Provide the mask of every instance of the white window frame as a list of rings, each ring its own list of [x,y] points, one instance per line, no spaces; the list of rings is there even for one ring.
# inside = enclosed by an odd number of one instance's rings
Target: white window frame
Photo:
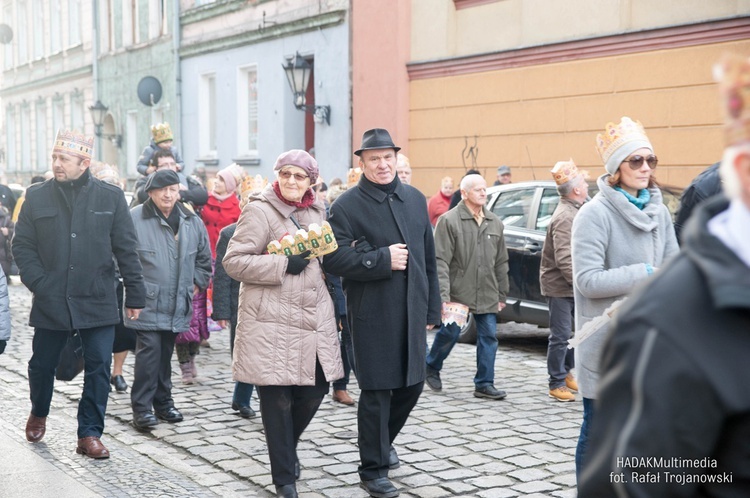
[[[140,154],[139,145],[143,141],[139,140],[138,129],[138,110],[129,110],[126,115],[126,136],[125,134],[126,147],[127,167],[125,172],[127,176],[135,176],[137,173],[137,165]]]
[[[32,142],[27,138],[31,136],[31,106],[27,104],[22,104],[20,109],[21,113],[21,131],[21,137],[26,137],[26,139],[21,141],[21,155],[20,159],[21,165],[20,170],[24,171],[28,171],[32,169],[31,156],[31,150]]]
[[[81,0],[68,0],[68,47],[74,47],[79,45],[82,43],[81,36],[81,26],[80,22],[81,18]]]
[[[9,171],[17,171],[18,169],[16,133],[16,114],[14,105],[8,105],[5,110],[5,117],[6,121],[5,125],[6,141],[6,169]]]
[[[52,121],[53,129],[52,131],[55,136],[59,130],[67,128],[65,125],[65,100],[61,97],[53,97],[52,104]]]
[[[14,52],[13,47],[16,45],[12,43],[4,44],[4,63],[3,65],[4,69],[10,69],[14,67],[14,59],[13,61]],[[3,19],[8,20],[13,20],[13,5],[10,1],[6,1],[3,5]]]
[[[148,35],[149,39],[154,39],[166,34],[166,4],[165,0],[149,0],[149,28]]]
[[[32,32],[33,44],[33,60],[41,60],[45,55],[45,45],[44,40],[47,29],[45,29],[44,0],[32,0],[32,15],[34,19]]]
[[[71,94],[71,111],[70,115],[71,119],[71,125],[70,129],[79,133],[84,133],[85,122],[84,103],[84,97],[82,93]]]
[[[38,171],[44,165],[44,169],[47,170],[45,157],[48,155],[47,124],[47,104],[45,100],[37,101],[35,108],[35,120],[36,154],[35,165],[37,166],[34,169]]]
[[[199,156],[203,158],[217,158],[216,133],[216,72],[203,73],[199,76],[198,95],[198,99],[199,107],[198,112],[199,120]]]
[[[62,7],[60,1],[51,0],[49,3],[49,17],[50,21],[49,28],[49,54],[55,54],[61,52],[62,46],[61,19],[62,19],[61,12]]]
[[[16,8],[17,22],[17,51],[18,49],[17,57],[18,65],[26,64],[29,60],[28,41],[28,0],[18,0]]]
[[[127,47],[133,45],[138,44],[140,39],[139,32],[139,19],[138,0],[122,0],[121,4],[122,10],[122,21],[121,25],[122,33],[122,46]]]
[[[260,126],[260,122],[258,108],[258,94],[257,90],[258,80],[258,64],[252,64],[238,67],[237,76],[237,117],[236,129],[237,131],[237,157],[258,157],[258,137]],[[256,87],[256,94],[254,106],[254,117],[256,125],[256,134],[254,140],[254,145],[250,137],[250,123],[253,112],[251,105],[249,94],[250,75],[254,75]]]

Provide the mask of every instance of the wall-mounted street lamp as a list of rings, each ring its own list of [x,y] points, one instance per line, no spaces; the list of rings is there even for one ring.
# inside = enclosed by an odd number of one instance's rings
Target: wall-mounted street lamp
[[[330,106],[326,105],[322,106],[316,105],[306,105],[306,98],[305,96],[309,81],[311,69],[311,65],[297,52],[293,58],[282,65],[291,89],[293,93],[294,104],[297,109],[313,114],[316,122],[330,124]]]
[[[108,107],[103,104],[98,99],[95,104],[89,108],[95,128],[95,136],[105,139],[110,140],[115,147],[120,148],[122,140],[122,134],[107,134],[102,132],[103,123],[108,111]]]

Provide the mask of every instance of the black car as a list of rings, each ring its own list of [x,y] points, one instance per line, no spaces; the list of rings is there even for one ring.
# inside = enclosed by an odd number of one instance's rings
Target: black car
[[[546,231],[559,200],[559,196],[554,181],[531,181],[488,187],[487,192],[487,208],[499,217],[504,223],[504,235],[509,257],[509,292],[505,309],[498,314],[498,321],[512,321],[537,325],[545,328],[549,326],[548,306],[546,300],[541,294],[539,277],[542,249],[546,236]],[[674,217],[682,190],[681,188],[660,186],[665,203]],[[476,329],[471,319],[460,333],[459,342],[468,343],[476,343]],[[593,197],[597,191],[595,185],[590,185],[589,194]]]

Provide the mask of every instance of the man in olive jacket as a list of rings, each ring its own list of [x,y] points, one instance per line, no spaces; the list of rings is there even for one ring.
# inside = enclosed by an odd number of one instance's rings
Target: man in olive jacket
[[[469,307],[477,326],[477,370],[474,380],[475,388],[474,397],[501,400],[506,396],[505,392],[494,387],[494,370],[497,347],[497,321],[496,314],[504,308],[509,285],[508,274],[508,256],[503,235],[504,225],[497,216],[485,208],[486,198],[486,182],[481,175],[472,174],[464,177],[460,185],[462,199],[457,206],[439,218],[435,232],[436,256],[442,303],[444,307],[449,303],[458,303]],[[461,328],[454,322],[441,325],[426,359],[427,383],[432,390],[439,391],[443,388],[439,373],[445,360],[457,341]]]
[[[83,393],[78,408],[78,452],[94,458],[108,458],[109,452],[100,441],[109,392],[110,368],[115,324],[120,321],[117,299],[114,254],[125,288],[125,305],[127,314],[135,319],[145,305],[145,293],[141,266],[136,251],[135,232],[123,192],[118,188],[93,178],[88,171],[94,138],[62,130],[58,133],[52,155],[54,179],[28,187],[16,228],[12,248],[22,281],[34,295],[29,322],[35,329],[28,371],[32,407],[26,428],[26,437],[31,443],[43,439],[53,391],[55,371],[63,348],[72,332],[78,332],[75,340],[82,344],[85,364]]]
[[[331,207],[330,221],[340,249],[324,259],[326,271],[342,277],[343,288],[347,298],[347,308],[358,380],[361,391],[358,412],[361,486],[373,496],[393,497],[400,493],[387,478],[388,470],[398,465],[398,460],[389,458],[391,445],[405,423],[423,390],[426,334],[425,329],[440,322],[440,301],[434,254],[434,242],[424,195],[415,188],[403,184],[395,174],[397,148],[384,128],[365,131],[361,149],[356,151],[363,174],[358,184],[343,193]]]

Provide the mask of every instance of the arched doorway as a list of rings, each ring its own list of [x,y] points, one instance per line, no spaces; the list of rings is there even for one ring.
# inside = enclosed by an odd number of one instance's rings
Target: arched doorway
[[[111,140],[103,139],[100,141],[102,149],[101,153],[102,161],[113,166],[117,166],[118,158],[118,151],[117,144]],[[103,135],[108,135],[113,136],[117,135],[114,119],[112,114],[108,113],[105,118],[103,123],[102,130]]]

